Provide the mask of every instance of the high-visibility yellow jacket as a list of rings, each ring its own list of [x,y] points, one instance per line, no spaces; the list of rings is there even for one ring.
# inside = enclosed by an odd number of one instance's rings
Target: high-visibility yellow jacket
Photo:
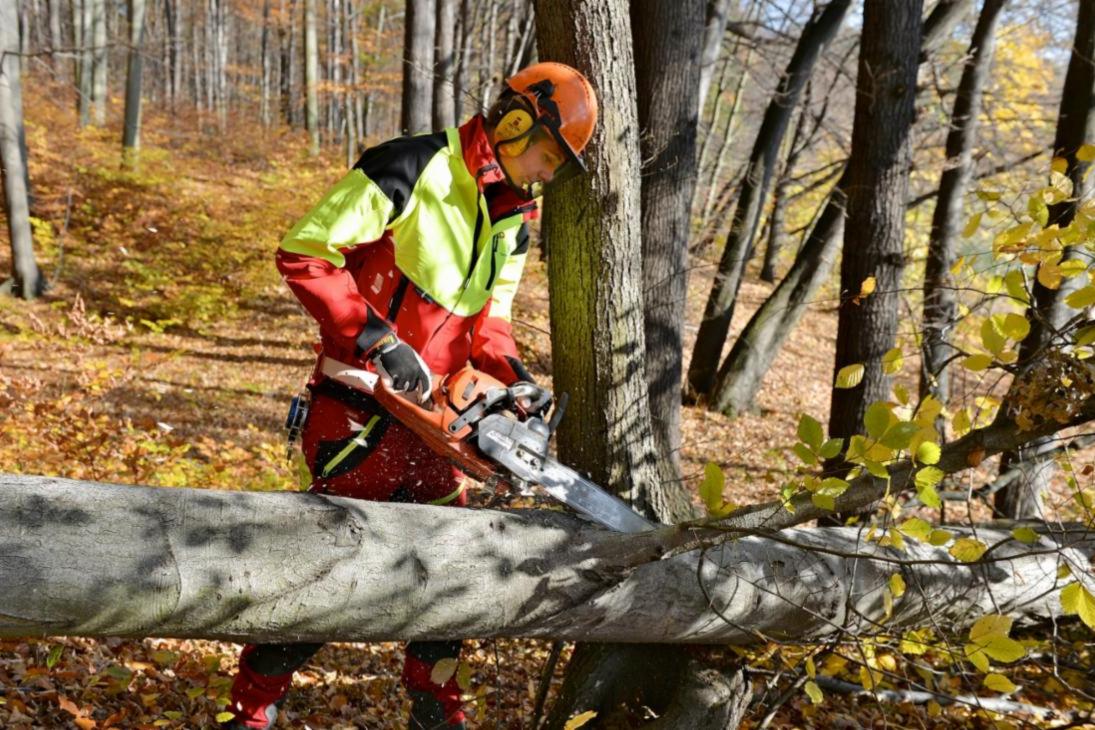
[[[482,117],[476,116],[460,127],[426,135],[399,138],[367,150],[354,167],[285,235],[278,252],[277,264],[287,284],[320,325],[323,352],[347,363],[366,356],[377,341],[391,331],[418,351],[433,373],[446,374],[469,362],[508,384],[520,378],[510,321],[512,301],[520,279],[528,246],[527,220],[536,215],[536,202],[523,199],[505,183],[485,133]]]

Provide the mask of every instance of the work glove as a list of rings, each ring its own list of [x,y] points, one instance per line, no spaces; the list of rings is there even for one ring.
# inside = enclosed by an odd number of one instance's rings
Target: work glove
[[[371,359],[379,374],[393,391],[414,394],[419,403],[424,403],[430,399],[432,383],[430,370],[420,356],[411,346],[392,335],[389,342],[383,342],[375,349]]]
[[[518,388],[524,385],[530,386],[534,394],[530,396],[522,396],[517,399],[517,406],[528,416],[544,416],[552,405],[553,397],[550,391],[538,385],[533,377],[519,359],[507,356],[507,360],[518,379],[511,387]]]

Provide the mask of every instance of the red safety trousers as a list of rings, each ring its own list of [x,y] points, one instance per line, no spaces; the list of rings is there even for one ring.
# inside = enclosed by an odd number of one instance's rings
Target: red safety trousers
[[[302,433],[302,448],[313,477],[309,492],[380,501],[465,505],[464,474],[433,452],[413,433],[385,412],[370,398],[327,379],[314,386],[311,406]],[[246,645],[240,655],[239,668],[231,690],[231,709],[244,727],[269,728],[272,717],[270,707],[281,700],[291,684],[293,673],[319,649],[321,644],[262,645]],[[433,665],[444,658],[459,658],[461,641],[445,642],[408,642],[401,683],[413,697],[425,692],[443,707],[445,727],[465,721],[455,675],[442,686],[430,681]]]

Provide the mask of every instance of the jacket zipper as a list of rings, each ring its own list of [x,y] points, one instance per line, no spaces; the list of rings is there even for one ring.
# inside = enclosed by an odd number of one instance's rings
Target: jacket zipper
[[[489,292],[492,288],[496,274],[496,254],[498,246],[498,241],[499,235],[497,234],[492,237],[492,246],[490,262],[491,263],[490,274],[485,288]]]

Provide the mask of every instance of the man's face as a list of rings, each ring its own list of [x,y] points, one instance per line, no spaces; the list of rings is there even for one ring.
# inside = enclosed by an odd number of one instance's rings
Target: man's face
[[[506,154],[506,142],[499,139],[501,153],[498,158],[511,184],[523,190],[531,196],[540,195],[543,186],[550,182],[566,162],[567,158],[557,142],[547,133],[534,133],[525,149],[520,154],[512,155]]]

